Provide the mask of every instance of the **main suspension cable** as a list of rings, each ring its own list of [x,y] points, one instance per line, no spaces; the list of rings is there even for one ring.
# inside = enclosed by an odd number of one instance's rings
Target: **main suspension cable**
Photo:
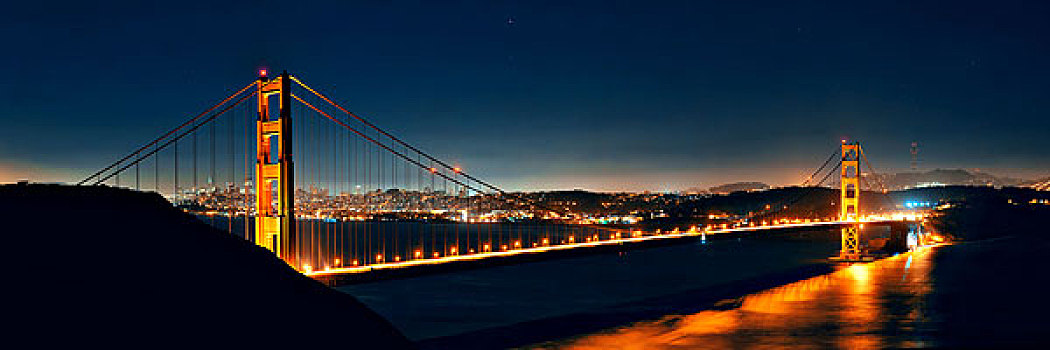
[[[187,130],[169,140],[153,150],[136,158],[135,160],[112,172],[108,175],[97,180],[93,185],[98,185],[104,182],[110,178],[147,158],[157,152],[174,143],[183,137],[195,131],[202,126],[210,122],[239,104],[245,100],[256,95],[256,91],[251,93],[240,98],[235,102],[225,107],[220,111],[214,114]]]
[[[868,169],[871,176],[879,185],[882,192],[886,193],[888,190],[881,178],[878,176],[870,162],[866,157],[866,154],[861,147],[860,154]]]
[[[322,115],[376,145],[421,168],[426,168],[426,166],[395,150],[367,135],[338,119],[333,117],[309,103],[305,101],[295,94],[290,94],[293,98]],[[466,184],[454,179],[440,172],[435,172],[433,168],[429,169],[438,176],[466,187],[477,190],[475,187]],[[377,186],[382,186],[378,183],[383,179],[377,177]]]
[[[290,79],[302,87],[344,113],[356,119],[370,128],[387,137],[393,141],[405,147],[448,170],[480,185],[496,192],[501,195],[509,196],[527,203],[537,208],[561,214],[564,212],[552,209],[528,198],[509,192],[477,178],[463,171],[459,168],[451,165],[405,142],[375,125],[367,120],[351,112],[319,92],[308,86],[294,76],[290,76]],[[422,163],[413,161],[400,153],[395,151],[373,139],[351,128],[356,133],[367,138],[374,143],[383,147],[418,166],[426,168]],[[443,174],[438,173],[439,176],[479,192],[476,188],[451,179]],[[326,113],[321,113],[330,119],[347,127],[348,125]],[[307,103],[300,98],[295,98],[301,102],[320,112],[319,109]],[[432,173],[436,173],[435,168],[431,167],[429,169]]]
[[[97,177],[122,163],[161,141],[214,110],[220,106],[226,103],[256,84],[256,82],[252,82],[226,98],[220,102],[210,107],[196,116],[164,134],[117,161],[91,175],[76,184],[81,185]],[[97,185],[102,181],[94,183]]]
[[[808,177],[805,179],[801,185],[803,187],[807,186],[808,183],[813,180],[813,178],[819,174],[838,154],[839,150],[836,148],[822,165]]]

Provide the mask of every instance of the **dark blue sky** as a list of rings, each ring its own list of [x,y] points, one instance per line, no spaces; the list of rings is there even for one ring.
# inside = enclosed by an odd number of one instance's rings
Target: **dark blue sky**
[[[1029,177],[1050,176],[1050,158],[1045,145],[1049,133],[1050,7],[1042,2],[790,2],[579,2],[458,2],[360,1],[349,3],[257,2],[223,5],[174,3],[101,5],[79,2],[39,5],[7,4],[0,15],[4,51],[0,58],[0,183],[22,177],[44,180],[75,180],[181,122],[254,77],[256,68],[286,69],[408,141],[508,188],[584,188],[602,190],[665,190],[749,180],[782,184],[798,182],[844,137],[861,140],[876,167],[887,172],[908,169],[910,141],[920,142],[922,167],[979,168],[1001,174]]]

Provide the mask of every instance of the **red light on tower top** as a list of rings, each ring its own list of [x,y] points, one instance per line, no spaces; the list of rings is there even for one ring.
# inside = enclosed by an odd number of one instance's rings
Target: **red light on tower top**
[[[266,77],[267,75],[267,70],[265,69],[260,69],[259,72],[258,71],[260,77]]]

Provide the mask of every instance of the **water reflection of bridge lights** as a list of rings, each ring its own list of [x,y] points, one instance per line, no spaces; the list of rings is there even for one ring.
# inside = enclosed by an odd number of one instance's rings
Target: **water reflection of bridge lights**
[[[775,348],[790,347],[813,348],[878,348],[923,347],[922,341],[899,337],[900,328],[912,327],[925,305],[924,300],[931,290],[928,273],[932,266],[931,249],[927,246],[910,252],[868,263],[854,264],[831,273],[802,280],[748,295],[716,303],[711,309],[685,315],[668,315],[656,320],[638,322],[627,326],[599,331],[591,335],[533,345],[538,348],[562,348],[587,349],[624,348],[624,344],[641,349],[717,348]],[[893,303],[886,302],[886,298],[893,298]]]
[[[870,266],[871,265],[867,264],[856,263],[851,265],[846,269],[852,279],[858,283],[862,283],[866,285],[869,281],[870,277]]]

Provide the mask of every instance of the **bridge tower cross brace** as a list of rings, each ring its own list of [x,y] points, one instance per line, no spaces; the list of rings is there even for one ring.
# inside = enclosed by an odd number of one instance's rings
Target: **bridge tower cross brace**
[[[859,212],[860,186],[860,167],[861,147],[859,142],[848,143],[844,141],[841,147],[841,159],[840,221],[845,222],[858,221],[860,217]],[[859,229],[857,224],[850,224],[842,228],[841,238],[842,242],[840,254],[840,258],[844,260],[861,260]]]
[[[299,268],[298,240],[295,228],[293,162],[290,78],[287,72],[283,72],[280,76],[268,79],[263,71],[257,83],[258,93],[258,114],[256,126],[256,142],[257,158],[255,168],[255,207],[256,213],[254,241],[258,245],[270,250],[295,268]],[[277,101],[276,116],[271,106],[275,97]]]

